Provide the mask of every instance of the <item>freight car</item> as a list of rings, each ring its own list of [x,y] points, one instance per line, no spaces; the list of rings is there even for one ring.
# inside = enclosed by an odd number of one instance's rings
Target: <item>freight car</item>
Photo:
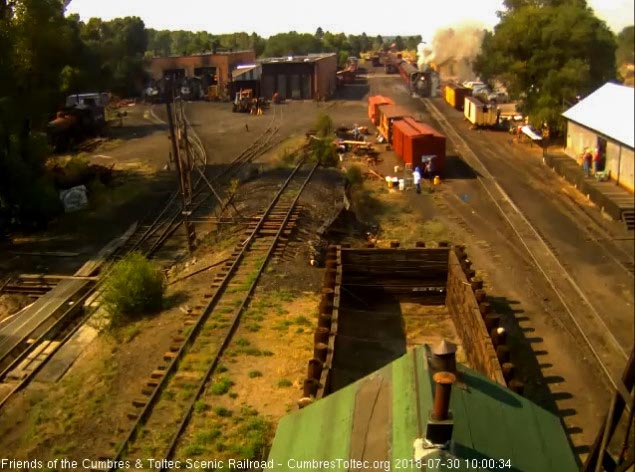
[[[471,96],[466,96],[464,99],[464,115],[466,119],[476,127],[494,127],[498,125],[500,120],[500,111],[495,104],[486,104],[477,97]]]
[[[465,96],[471,96],[471,90],[467,88],[455,85],[449,84],[445,88],[444,98],[447,103],[454,108],[459,111],[463,111],[465,102]]]

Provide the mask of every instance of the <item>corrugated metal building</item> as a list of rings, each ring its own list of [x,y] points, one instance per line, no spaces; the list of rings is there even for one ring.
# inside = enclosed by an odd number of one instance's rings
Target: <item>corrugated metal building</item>
[[[263,97],[271,98],[276,91],[282,99],[317,99],[324,100],[330,98],[336,90],[337,82],[336,76],[337,68],[337,58],[334,53],[303,56],[291,56],[284,58],[269,58],[261,61],[262,71],[261,88]]]
[[[565,153],[574,159],[578,159],[586,148],[599,150],[605,163],[605,170],[610,171],[610,178],[623,187],[634,192],[634,174],[635,160],[634,156],[635,98],[635,93],[633,88],[611,83],[607,83],[565,112],[563,116],[567,121],[567,136]]]
[[[260,64],[249,64],[245,65],[241,65],[235,68],[232,72],[232,80],[230,93],[232,98],[239,90],[252,89],[255,97],[259,97],[261,90],[260,83],[261,85],[262,67]]]
[[[195,77],[205,77],[209,79],[207,85],[217,85],[222,88],[231,81],[231,74],[233,69],[240,64],[245,64],[254,63],[256,59],[255,51],[237,51],[235,52],[226,52],[210,53],[182,56],[155,57],[150,60],[149,69],[148,71],[153,80],[160,80],[167,76],[172,76],[177,78],[186,77],[190,78]]]
[[[504,470],[531,472],[573,472],[579,470],[559,418],[528,400],[491,381],[475,371],[457,363],[457,382],[452,386],[449,403],[452,425],[444,424],[452,440],[446,450],[419,441],[428,435],[435,396],[427,346],[420,346],[372,374],[300,410],[285,416],[279,423],[269,457],[273,470],[348,470],[414,471],[429,470],[449,471]]]

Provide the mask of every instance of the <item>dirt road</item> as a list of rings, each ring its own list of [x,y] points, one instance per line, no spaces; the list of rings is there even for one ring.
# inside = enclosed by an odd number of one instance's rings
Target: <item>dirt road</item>
[[[526,383],[526,396],[545,407],[559,412],[577,452],[583,456],[594,436],[608,404],[608,387],[592,353],[582,340],[565,307],[490,196],[478,182],[476,173],[458,157],[461,143],[448,139],[448,177],[432,196],[437,211],[434,216],[443,220],[454,235],[454,242],[464,242],[476,268],[482,269],[494,310],[503,315],[513,339],[512,361],[521,369]],[[633,257],[627,246],[608,238],[621,234],[619,225],[603,220],[598,211],[580,200],[576,193],[542,165],[539,152],[525,145],[510,144],[508,134],[471,131],[458,112],[436,99],[435,104],[494,176],[520,209],[531,221],[600,314],[625,350],[630,349],[632,341],[632,275],[617,262]],[[409,96],[399,77],[370,77],[371,93],[380,93],[411,109],[414,115],[443,130],[427,111],[422,102]],[[413,207],[430,214],[430,205],[420,201],[430,197],[411,194]],[[611,306],[610,315],[602,309]],[[566,300],[574,307],[575,300]]]

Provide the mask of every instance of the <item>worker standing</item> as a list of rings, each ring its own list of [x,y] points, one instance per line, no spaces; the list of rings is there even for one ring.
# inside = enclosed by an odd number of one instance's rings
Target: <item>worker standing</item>
[[[596,174],[600,172],[601,162],[601,156],[600,152],[598,148],[594,148],[593,159],[593,173]]]
[[[415,186],[416,190],[416,191],[419,195],[421,192],[421,175],[420,168],[417,166],[413,172],[413,182]]]
[[[590,173],[590,169],[592,160],[592,156],[591,152],[589,148],[586,148],[582,159],[582,165],[585,176],[585,177],[589,177]]]
[[[428,169],[428,175],[430,179],[430,182],[433,183],[435,175],[434,177],[434,175],[435,169],[436,171],[434,164],[434,157],[432,157],[428,162],[427,167],[428,165],[427,171]]]

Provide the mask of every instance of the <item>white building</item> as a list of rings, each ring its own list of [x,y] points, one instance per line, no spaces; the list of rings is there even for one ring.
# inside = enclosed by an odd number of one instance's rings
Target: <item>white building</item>
[[[565,153],[577,160],[586,148],[599,149],[605,160],[605,169],[610,171],[610,178],[626,189],[634,191],[634,174],[635,160],[634,156],[635,98],[635,92],[633,88],[611,83],[607,83],[562,114],[567,121],[567,136]]]

